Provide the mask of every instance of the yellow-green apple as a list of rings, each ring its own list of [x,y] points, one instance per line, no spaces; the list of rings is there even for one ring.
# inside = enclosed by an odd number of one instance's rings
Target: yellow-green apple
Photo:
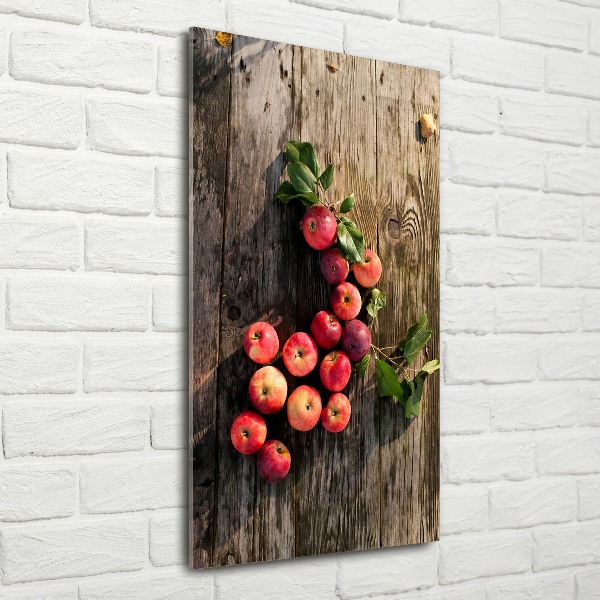
[[[252,454],[258,451],[263,445],[266,439],[267,429],[264,418],[259,414],[251,410],[247,410],[238,415],[234,420],[230,430],[230,435],[233,446],[243,454]]]
[[[275,329],[269,324],[265,322],[256,322],[249,326],[244,337],[244,348],[248,356],[255,362],[261,364],[266,364],[272,361],[275,357],[279,349],[279,340]]]
[[[290,469],[291,463],[291,458],[290,453],[286,446],[281,442],[277,440],[269,440],[262,447],[257,456],[257,465],[258,471],[262,478],[268,482],[275,483],[280,481],[285,478]]]
[[[290,425],[295,429],[301,431],[308,431],[314,427],[319,420],[322,408],[321,399],[318,391],[313,387],[306,385],[301,385],[293,391],[288,400],[287,405],[287,414]]]
[[[313,370],[317,363],[318,357],[318,351],[315,343],[309,335],[303,332],[296,332],[286,342],[283,348],[282,355],[284,363],[289,372],[294,376],[299,377],[305,376]]]
[[[264,414],[272,414],[278,412],[284,406],[287,395],[287,382],[281,371],[272,366],[264,366],[256,371],[251,378],[249,386],[249,396],[252,404],[255,409]]]
[[[332,312],[326,311],[321,311],[316,314],[311,323],[311,334],[318,347],[328,350],[334,348],[339,341],[341,336],[342,330],[341,324],[337,318]]]
[[[331,298],[331,305],[336,316],[343,321],[348,321],[355,318],[360,313],[362,302],[360,293],[357,287],[348,282],[342,282],[333,290]]]
[[[353,272],[357,282],[363,287],[367,288],[375,286],[381,277],[382,269],[382,265],[380,260],[376,253],[371,250],[367,249],[364,254],[364,261],[361,263],[355,263],[353,266]]]
[[[371,334],[369,328],[361,321],[355,319],[348,322],[343,329],[341,339],[341,344],[343,349],[352,361],[359,361],[369,352],[371,344]]]
[[[327,431],[335,433],[342,431],[347,425],[350,419],[351,413],[351,405],[348,397],[341,393],[336,393],[331,395],[326,406],[322,409],[321,418],[322,424]]]
[[[349,358],[343,351],[336,350],[326,355],[323,359],[320,366],[320,378],[322,383],[327,390],[334,392],[339,392],[345,388],[349,380],[351,373],[351,363]]]
[[[349,273],[349,264],[338,248],[332,247],[324,251],[320,260],[320,269],[326,281],[332,285],[337,285],[342,282],[345,281]]]
[[[330,247],[335,241],[337,234],[337,221],[332,211],[324,206],[319,205],[311,207],[307,210],[302,220],[302,230],[307,243],[313,248],[317,250],[323,250]]]

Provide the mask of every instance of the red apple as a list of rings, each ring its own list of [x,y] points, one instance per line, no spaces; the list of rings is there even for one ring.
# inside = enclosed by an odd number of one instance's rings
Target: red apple
[[[380,260],[376,253],[371,250],[367,249],[364,254],[364,262],[360,263],[354,263],[353,268],[354,276],[359,284],[364,287],[367,288],[375,286],[381,277],[382,269],[382,265]]]
[[[257,468],[262,478],[271,483],[275,483],[284,479],[290,470],[291,462],[290,452],[284,444],[276,440],[269,440],[263,446],[257,456]]]
[[[323,275],[327,282],[333,285],[337,285],[342,282],[345,281],[349,273],[349,264],[338,248],[331,247],[323,252],[320,262],[320,268]]]
[[[344,389],[348,382],[351,374],[351,363],[349,358],[343,351],[333,351],[325,356],[320,366],[320,375],[321,381],[326,389],[333,392],[339,392]]]
[[[293,391],[288,400],[287,405],[287,414],[290,425],[295,429],[302,431],[307,431],[313,428],[319,420],[322,408],[321,399],[317,390],[311,386],[301,385]]]
[[[371,344],[371,334],[369,328],[361,321],[355,319],[348,322],[343,329],[341,339],[341,344],[343,349],[352,361],[359,361],[369,352]]]
[[[303,332],[297,332],[290,337],[284,345],[282,355],[284,363],[289,372],[294,376],[299,377],[305,376],[313,370],[317,363],[318,357],[318,351],[315,343],[309,335]]]
[[[265,322],[256,322],[248,327],[244,337],[244,348],[248,356],[255,362],[261,364],[267,364],[275,358],[279,349],[279,340],[275,329],[269,324]]]
[[[336,393],[331,395],[326,406],[322,409],[321,418],[322,424],[327,431],[335,433],[342,431],[347,425],[350,419],[351,413],[351,405],[348,397],[341,393]]]
[[[311,324],[311,333],[317,345],[321,348],[328,350],[336,346],[340,339],[342,331],[342,325],[334,314],[328,311],[320,311],[314,317]]]
[[[267,429],[265,421],[261,415],[251,410],[248,410],[243,412],[235,418],[231,427],[230,434],[232,443],[236,449],[243,454],[252,454],[258,451],[263,445],[266,439]]]
[[[257,370],[251,378],[249,386],[249,395],[251,402],[255,409],[264,414],[272,414],[278,412],[284,406],[287,395],[287,383],[285,378],[281,372],[276,368],[272,366],[266,366]]]
[[[337,223],[333,212],[324,206],[316,205],[307,210],[302,221],[302,228],[304,236],[308,244],[313,248],[317,250],[323,250],[330,247],[335,241],[337,234]]]
[[[346,321],[353,319],[358,315],[361,309],[362,302],[360,293],[357,287],[348,282],[343,282],[334,289],[331,298],[331,303],[333,310],[339,319]]]

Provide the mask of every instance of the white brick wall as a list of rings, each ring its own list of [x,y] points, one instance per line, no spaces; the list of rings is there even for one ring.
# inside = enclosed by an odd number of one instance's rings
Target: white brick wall
[[[263,600],[418,600],[600,600],[600,169],[600,1],[594,0],[173,0],[0,0],[0,597],[18,600]],[[187,29],[194,24],[441,70],[441,147],[442,315],[443,337],[441,543],[194,573],[184,567],[186,547],[187,383]]]

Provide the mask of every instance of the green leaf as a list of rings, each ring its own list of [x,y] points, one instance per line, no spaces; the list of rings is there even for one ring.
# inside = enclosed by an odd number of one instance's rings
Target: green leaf
[[[316,177],[311,172],[307,166],[301,163],[289,163],[287,167],[289,176],[292,184],[298,194],[313,192],[315,192]]]
[[[288,181],[284,181],[278,190],[275,195],[275,199],[279,199],[282,203],[287,204],[290,200],[294,198],[298,195],[293,185]]]
[[[369,315],[375,320],[379,311],[386,306],[387,299],[385,293],[374,287],[371,291],[369,301],[366,306],[366,310]]]
[[[340,212],[343,213],[347,213],[352,210],[354,203],[354,195],[352,192],[352,194],[344,199],[340,207]]]
[[[365,378],[366,374],[370,362],[371,354],[366,354],[362,359],[353,366],[353,370],[362,378]]]
[[[338,246],[340,250],[351,263],[362,262],[364,257],[365,244],[363,235],[353,221],[345,217],[341,217],[338,223],[337,233],[338,239]]]
[[[302,202],[305,207],[309,208],[314,205],[318,204],[319,200],[317,195],[311,191],[306,193],[295,194]]]
[[[394,369],[384,361],[377,359],[377,371],[378,393],[379,397],[393,396],[398,398],[403,397],[403,390]]]
[[[291,163],[300,163],[305,165],[312,173],[316,179],[319,175],[319,166],[313,146],[309,142],[291,141],[286,146],[286,151],[288,158]]]
[[[420,373],[432,374],[440,368],[440,364],[438,359],[434,359],[424,364],[421,369]]]
[[[418,373],[413,381],[408,383],[412,391],[411,395],[407,399],[405,403],[405,417],[410,418],[419,416],[420,410],[420,403],[422,395],[424,382],[428,374],[424,374]]]
[[[403,350],[403,356],[410,366],[418,354],[425,346],[431,337],[432,331],[424,329],[419,331],[411,338],[406,341]]]
[[[420,320],[412,325],[408,330],[404,340],[399,344],[398,348],[401,352],[406,342],[412,338],[415,334],[423,329],[427,326],[428,319],[426,314],[423,314]]]
[[[324,190],[327,190],[331,185],[333,181],[334,168],[334,164],[329,164],[325,171],[321,174],[319,178],[318,178],[320,183]]]

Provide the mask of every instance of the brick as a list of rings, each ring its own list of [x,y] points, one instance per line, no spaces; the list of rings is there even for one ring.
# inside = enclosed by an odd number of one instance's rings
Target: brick
[[[600,57],[576,54],[571,52],[554,51],[549,53],[546,58],[546,91],[579,97],[600,98]]]
[[[600,249],[589,245],[562,245],[547,249],[543,254],[541,282],[544,286],[563,287],[573,287],[596,288],[600,287],[600,271],[597,267],[600,261]]]
[[[487,333],[492,331],[494,319],[495,301],[493,293],[487,288],[451,287],[443,286],[441,292],[441,330],[448,333]]]
[[[83,463],[80,473],[80,512],[94,514],[115,513],[176,507],[184,505],[186,501],[179,458],[134,459]]]
[[[99,97],[87,99],[87,142],[90,149],[119,154],[145,156],[186,157],[188,145],[183,143],[187,136],[187,118],[180,103],[167,98],[159,101],[141,100],[107,99]]]
[[[5,216],[0,221],[0,268],[16,268],[55,269],[62,270],[78,268],[80,261],[79,257],[80,251],[81,237],[77,223],[71,220],[27,217],[10,218]]]
[[[448,439],[442,440],[442,478],[445,483],[458,483],[495,481],[505,479],[515,481],[527,479],[532,476],[534,468],[534,444],[528,438],[507,436],[500,437],[496,436],[491,438]]]
[[[446,486],[442,486],[440,501],[440,529],[443,536],[460,533],[482,531],[487,528],[488,496],[487,489],[483,488],[466,486]]]
[[[0,521],[25,521],[37,519],[45,519],[70,516],[74,515],[77,483],[77,475],[75,469],[67,464],[22,465],[12,466],[0,466],[0,489],[2,493],[0,497]]]
[[[567,386],[558,387],[554,384],[541,387],[537,384],[533,385],[506,388],[502,387],[496,388],[490,393],[492,431],[515,431],[549,429],[557,427],[572,427],[578,423],[579,408],[577,399],[573,394],[572,388]]]
[[[600,242],[600,205],[589,202],[585,204],[584,211],[584,239],[587,241]]]
[[[186,252],[182,243],[186,234],[185,228],[186,222],[182,220],[143,221],[139,220],[92,220],[86,222],[85,233],[85,259],[86,269],[93,270],[133,273],[168,274],[182,274],[186,272]]]
[[[186,572],[143,578],[130,576],[125,579],[114,579],[106,581],[85,581],[79,584],[79,600],[166,600],[214,600],[214,591],[213,576],[205,572],[197,571],[192,574]]]
[[[485,600],[485,588],[478,585],[454,585],[449,588],[446,586],[441,586],[432,591],[429,590],[424,593],[419,593],[416,595],[402,595],[401,600]],[[376,600],[386,600],[385,596],[383,597],[377,597]]]
[[[540,345],[540,371],[542,379],[553,380],[594,379],[600,379],[600,338],[591,336],[581,336],[574,338],[568,338],[552,339],[544,338]],[[564,348],[568,351],[559,351]]]
[[[34,588],[27,586],[23,588],[12,588],[10,591],[10,600],[77,600],[77,588],[73,585],[66,586],[62,585],[57,586],[46,583],[43,587],[36,587]]]
[[[497,95],[484,88],[480,88],[471,84],[443,77],[441,81],[441,100],[442,104],[440,112],[441,128],[478,133],[491,133],[497,130],[498,124],[498,104]]]
[[[481,338],[463,337],[451,338],[446,341],[444,345],[442,366],[444,373],[444,381],[449,384],[492,383],[513,383],[531,381],[537,378],[537,347],[532,341],[526,338],[516,338],[512,337],[493,337]]]
[[[121,215],[146,215],[151,212],[153,203],[153,173],[150,167],[123,161],[113,161],[46,154],[10,152],[8,159],[8,192],[10,204],[14,208],[53,210],[67,210],[87,213],[92,212]],[[35,166],[35,177],[30,176],[33,163]]]
[[[373,596],[389,594],[396,594],[413,589],[430,587],[438,582],[438,558],[439,550],[437,544],[422,544],[396,548],[391,548],[374,553],[346,555],[340,560],[337,583],[337,592],[342,600],[362,599],[366,596]],[[323,597],[316,594],[309,594],[310,598]],[[373,577],[372,572],[377,572],[377,578]]]
[[[454,30],[482,33],[491,35],[495,34],[497,27],[497,5],[495,0],[460,0],[451,7],[443,0],[403,0],[401,15],[402,19],[421,24],[428,24],[435,27],[442,27]]]
[[[10,74],[15,79],[47,83],[94,87],[99,86],[104,88],[140,92],[150,92],[154,86],[154,45],[142,40],[130,41],[120,38],[92,34],[88,30],[84,33],[36,29],[16,28],[12,34],[10,46],[11,57]]]
[[[596,473],[600,471],[600,433],[581,431],[582,432],[556,434],[538,438],[536,445],[536,461],[538,473],[545,475],[562,475]]]
[[[593,386],[589,387],[584,387],[581,391],[582,399],[581,422],[582,425],[595,426],[600,426],[600,391],[597,386]]]
[[[578,572],[575,577],[576,581],[577,596],[577,600],[600,600],[600,569],[596,568]]]
[[[83,23],[87,17],[87,0],[0,0],[0,13],[14,13],[23,16],[51,20],[61,21],[78,24]]]
[[[592,478],[590,479],[582,479],[577,482],[578,506],[578,516],[579,520],[600,519],[600,503],[597,502],[600,495],[600,478]]]
[[[529,245],[508,244],[496,241],[490,241],[479,239],[455,239],[448,243],[448,258],[446,268],[446,283],[454,286],[475,285],[506,286],[535,285],[539,279],[540,263],[540,252],[536,247]]]
[[[149,530],[150,560],[155,567],[160,567],[183,564],[187,562],[188,549],[187,528],[183,515],[171,516],[170,515],[153,517],[150,521]]]
[[[453,49],[452,72],[453,76],[468,81],[493,84],[497,85],[534,90],[538,90],[542,88],[544,80],[544,51],[540,48],[533,46],[504,41],[483,39],[467,36],[461,36],[455,43]]]
[[[2,583],[7,584],[39,580],[93,575],[112,572],[138,570],[144,567],[147,554],[146,546],[147,542],[145,524],[141,521],[116,520],[102,523],[95,522],[75,523],[59,526],[33,527],[17,529],[6,529],[0,532],[0,539],[3,551],[0,555],[0,565],[2,569]]]
[[[152,289],[153,303],[153,326],[156,331],[183,331],[187,329],[188,325],[188,317],[187,302],[188,292],[187,287],[188,282],[186,277],[159,281],[154,284]]]
[[[187,218],[188,214],[188,169],[167,164],[160,164],[156,167],[155,200],[155,208],[157,216],[170,217],[182,217]]]
[[[394,0],[382,0],[375,4],[366,0],[292,0],[293,2],[326,9],[343,11],[345,13],[354,13],[392,18],[397,17],[398,13],[398,3]]]
[[[346,23],[345,52],[380,60],[437,70],[444,74],[448,74],[450,70],[451,41],[449,36],[445,31],[438,29],[427,29],[394,21],[384,22],[379,19],[372,19],[364,17],[350,17]],[[374,39],[378,40],[377,44],[373,44]],[[396,43],[402,38],[402,44]]]
[[[496,297],[496,332],[520,333],[572,332],[579,329],[580,321],[580,305],[579,294],[568,292],[556,292],[539,288],[528,290],[521,290],[518,294],[508,293],[503,290]]]
[[[444,388],[443,399],[441,406],[441,431],[443,435],[480,433],[489,431],[490,417],[489,401],[487,392],[479,388],[465,388],[452,386]]]
[[[590,48],[590,53],[595,54],[600,54],[600,16],[594,15],[591,20],[591,25]]]
[[[187,37],[182,36],[178,41],[176,45],[172,44],[161,44],[158,46],[157,67],[157,91],[159,95],[171,96],[188,97],[188,91],[187,79],[188,63],[187,50],[188,42]]]
[[[577,9],[561,2],[545,2],[541,0],[504,0],[501,5],[500,35],[505,38],[526,42],[577,50],[583,50],[587,47],[589,12],[581,9]]]
[[[600,194],[600,181],[594,175],[600,168],[600,153],[596,152],[560,151],[553,151],[547,154],[545,166],[546,176],[546,190],[573,194]]]
[[[530,527],[543,524],[567,522],[576,519],[577,500],[575,482],[567,481],[535,481],[537,482],[515,483],[491,487],[489,492],[490,506],[490,523],[492,528],[497,529]]]
[[[488,188],[476,188],[452,184],[451,182],[447,181],[441,184],[441,233],[462,233],[484,235],[490,235],[494,232],[495,208],[495,196],[494,191]]]
[[[486,600],[572,600],[574,592],[573,579],[562,574],[556,575],[535,575],[529,574],[523,577],[506,579],[490,582],[486,585],[487,593]]]
[[[596,147],[600,146],[600,104],[593,104],[588,107],[590,115],[589,130],[589,139],[590,145]]]
[[[6,28],[0,26],[0,75],[7,71],[7,63],[8,59],[7,52],[7,38],[8,36]]]
[[[202,27],[220,29],[225,24],[221,0],[204,0],[201,4],[188,0],[90,0],[90,20],[93,26],[122,30],[145,31],[174,36],[187,32],[191,23],[202,23]]]
[[[556,527],[534,531],[533,536],[534,547],[533,560],[533,571],[539,571],[581,565],[600,561],[600,546],[597,541],[600,537],[600,524],[591,524]]]
[[[572,196],[531,192],[522,190],[500,191],[497,196],[496,226],[498,235],[523,238],[536,238],[570,240],[580,239],[581,234],[582,212],[581,202],[579,198]]]
[[[7,327],[12,329],[64,331],[82,330],[99,331],[145,331],[148,327],[148,304],[149,290],[146,282],[139,279],[128,279],[121,277],[101,278],[97,275],[70,277],[12,277],[8,279],[7,294]]]
[[[9,403],[4,406],[4,451],[6,459],[20,456],[43,456],[89,454],[140,450],[144,448],[147,434],[148,419],[146,402],[120,400],[96,401],[87,400],[22,403]]]
[[[526,572],[530,569],[531,553],[531,539],[528,534],[519,532],[484,534],[454,537],[443,540],[440,544],[440,582],[446,584],[469,580],[480,577],[506,575]]]
[[[582,102],[578,100],[547,95],[540,96],[536,94],[521,94],[500,97],[500,126],[503,132],[510,135],[544,141],[556,142],[565,144],[580,145],[585,144],[587,137],[588,115],[586,107]]]
[[[543,176],[544,156],[539,147],[531,143],[503,137],[487,138],[482,136],[450,140],[450,178],[455,183],[461,183],[469,185],[487,185],[537,189],[541,187],[543,182]]]
[[[100,338],[90,338],[84,342],[83,378],[85,392],[102,391],[163,391],[182,390],[187,388],[187,366],[182,358],[185,354],[181,342],[172,338],[147,340],[143,338],[108,340]]]
[[[53,393],[72,393],[77,392],[80,349],[78,340],[64,339],[38,339],[8,338],[4,337],[0,342],[0,371],[3,375],[0,379],[0,394]]]
[[[43,92],[20,88],[0,87],[0,112],[3,116],[3,125],[0,131],[0,141],[4,142],[69,149],[74,149],[80,146],[84,124],[83,100],[76,94],[60,94],[53,92]]]
[[[153,448],[160,450],[185,448],[187,445],[187,419],[186,415],[187,405],[187,398],[183,396],[180,398],[161,398],[153,403],[151,409],[151,443]]]

